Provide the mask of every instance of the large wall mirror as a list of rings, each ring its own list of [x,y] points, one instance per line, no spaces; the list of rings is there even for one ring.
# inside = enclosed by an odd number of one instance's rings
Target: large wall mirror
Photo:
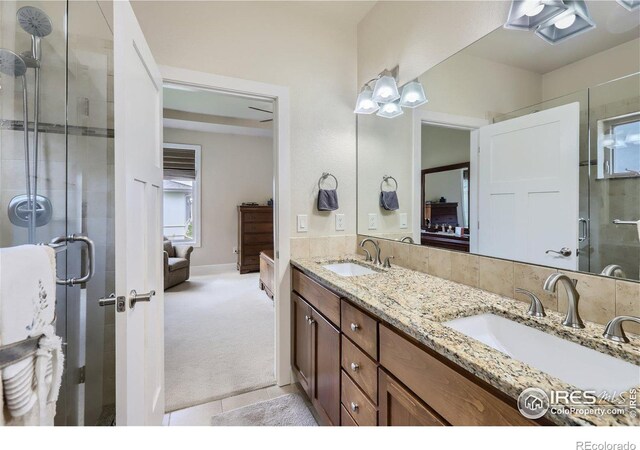
[[[640,280],[640,8],[630,12],[615,2],[588,2],[590,12],[598,28],[553,45],[542,40],[533,33],[499,28],[418,77],[430,102],[393,119],[358,114],[358,234],[461,251],[559,268]]]

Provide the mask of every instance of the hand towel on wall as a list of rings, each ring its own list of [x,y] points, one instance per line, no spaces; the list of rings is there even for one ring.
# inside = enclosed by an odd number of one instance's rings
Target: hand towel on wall
[[[380,205],[384,210],[394,211],[399,209],[399,203],[396,191],[381,191],[380,196]]]
[[[336,189],[329,189],[331,190],[323,189],[319,189],[317,204],[318,211],[333,211],[339,208],[338,202],[337,191]]]
[[[0,347],[25,340],[30,337],[42,336],[38,342],[38,348],[35,354],[3,368],[0,376],[2,387],[2,408],[7,410],[14,419],[22,419],[22,424],[37,425],[52,425],[62,375],[63,359],[61,348],[62,340],[56,335],[53,323],[55,319],[56,267],[54,250],[46,246],[26,245],[15,247],[0,249]],[[36,415],[33,407],[37,402],[39,407]]]

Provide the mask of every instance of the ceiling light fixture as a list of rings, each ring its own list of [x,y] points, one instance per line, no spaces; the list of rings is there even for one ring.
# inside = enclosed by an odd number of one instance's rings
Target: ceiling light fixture
[[[628,10],[631,11],[640,7],[640,0],[617,0],[617,2]]]
[[[399,105],[403,107],[415,108],[424,104],[428,102],[422,84],[417,80],[413,80],[405,85],[402,89],[402,93],[400,99]]]
[[[542,24],[536,29],[535,34],[551,44],[557,43],[580,34],[589,30],[595,28],[595,24],[591,18],[586,3],[582,0],[566,0],[567,10],[555,16]]]
[[[402,115],[403,111],[398,102],[392,102],[381,105],[376,115],[381,117],[388,118],[393,118]]]
[[[372,98],[373,91],[369,85],[365,85],[360,92],[357,99],[356,103],[356,107],[354,111],[357,114],[371,114],[379,110],[379,106],[377,102],[373,101]]]
[[[507,21],[504,26],[506,29],[529,30],[533,30],[542,23],[565,11],[568,8],[562,0],[513,0],[511,6]]]

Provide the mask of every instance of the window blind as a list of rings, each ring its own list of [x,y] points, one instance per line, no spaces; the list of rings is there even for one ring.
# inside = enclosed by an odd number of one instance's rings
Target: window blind
[[[164,178],[178,178],[196,180],[196,157],[195,150],[185,149],[163,148],[163,154],[164,158],[163,163],[163,168]]]

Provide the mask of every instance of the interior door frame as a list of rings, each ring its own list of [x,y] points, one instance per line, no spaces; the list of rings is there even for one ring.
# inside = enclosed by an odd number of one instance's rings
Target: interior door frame
[[[422,183],[422,125],[431,125],[449,128],[467,130],[471,131],[470,160],[469,176],[470,180],[469,189],[469,219],[470,241],[470,252],[474,252],[473,248],[474,234],[477,238],[477,210],[473,207],[474,201],[477,205],[478,173],[478,154],[471,149],[479,147],[476,130],[491,123],[487,120],[474,117],[444,113],[422,109],[414,109],[413,114],[413,177],[412,184],[414,186],[413,203],[421,206],[414,209],[412,220],[415,242],[420,244],[421,240],[422,209],[423,210],[421,189]]]
[[[276,383],[280,386],[290,384],[292,380],[291,353],[291,308],[289,294],[291,290],[290,281],[290,228],[291,206],[290,183],[290,96],[288,87],[174,67],[160,65],[160,70],[164,83],[179,84],[238,95],[260,97],[274,101],[274,137],[273,141],[274,167],[274,254],[275,258],[274,271],[275,282],[274,291],[275,323],[275,371]]]

